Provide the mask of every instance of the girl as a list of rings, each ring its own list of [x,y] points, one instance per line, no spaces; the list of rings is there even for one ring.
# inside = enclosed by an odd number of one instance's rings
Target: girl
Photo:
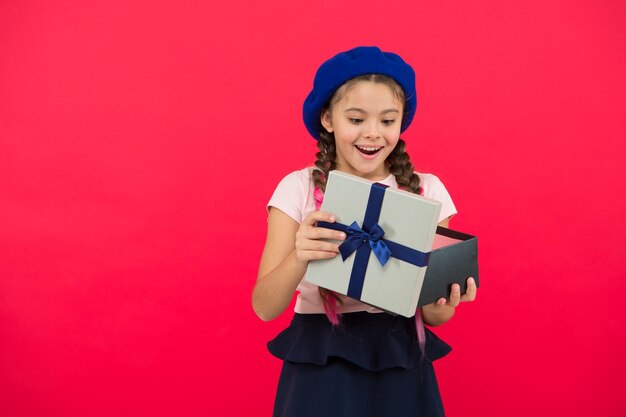
[[[459,285],[453,285],[450,296],[418,310],[414,319],[392,316],[360,302],[325,290],[302,280],[309,261],[338,256],[338,245],[324,239],[343,241],[345,235],[338,231],[315,227],[317,221],[335,222],[334,214],[319,211],[329,171],[336,169],[436,199],[442,203],[440,225],[447,227],[456,210],[443,184],[433,175],[415,173],[400,134],[410,125],[417,107],[414,70],[397,55],[372,47],[358,47],[339,54],[322,64],[316,73],[313,89],[304,102],[303,115],[306,128],[319,143],[315,166],[291,173],[282,180],[268,204],[269,216],[267,238],[252,299],[253,309],[262,320],[273,320],[287,308],[294,294],[298,290],[294,317],[290,326],[267,345],[271,353],[284,360],[275,402],[274,416],[444,416],[443,409],[431,361],[448,354],[450,348],[423,325],[437,326],[448,321],[461,301],[472,301],[477,293],[473,278],[467,280],[467,292],[461,296]]]

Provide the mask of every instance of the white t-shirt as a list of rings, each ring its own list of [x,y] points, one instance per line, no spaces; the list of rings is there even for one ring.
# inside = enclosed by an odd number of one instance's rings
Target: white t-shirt
[[[289,174],[279,183],[267,206],[279,209],[299,223],[315,210],[315,201],[313,193],[315,188],[312,175],[314,168],[310,167]],[[457,213],[454,203],[442,182],[435,175],[429,174],[417,173],[420,178],[420,185],[423,190],[422,196],[438,201],[442,203],[439,222]],[[295,307],[295,313],[307,314],[324,313],[323,303],[317,286],[308,282],[303,279],[297,288],[298,294]],[[338,305],[338,312],[342,313],[359,311],[380,312],[380,310],[356,300],[339,295],[342,303]],[[398,188],[394,175],[390,176],[379,182],[394,188]]]

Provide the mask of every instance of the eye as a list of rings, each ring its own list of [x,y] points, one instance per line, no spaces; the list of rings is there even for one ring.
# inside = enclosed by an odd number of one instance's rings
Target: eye
[[[363,120],[364,119],[355,118],[351,118],[349,119],[351,123],[356,124],[360,124]]]
[[[395,123],[395,119],[384,119],[382,122],[383,125],[385,126],[389,126]]]

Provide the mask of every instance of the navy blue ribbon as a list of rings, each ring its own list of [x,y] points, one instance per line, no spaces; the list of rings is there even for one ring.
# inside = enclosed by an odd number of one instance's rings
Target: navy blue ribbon
[[[375,183],[371,186],[362,228],[355,221],[349,226],[339,223],[318,222],[317,226],[345,232],[348,238],[338,247],[344,261],[353,253],[356,252],[353,268],[351,274],[347,295],[352,298],[361,299],[365,275],[372,250],[380,263],[385,266],[390,256],[419,267],[426,266],[431,252],[422,252],[382,238],[384,231],[378,222],[384,196],[387,185]]]
[[[384,232],[381,226],[376,223],[372,227],[369,233],[360,228],[355,220],[351,225],[347,227],[346,232],[347,238],[339,247],[342,258],[344,261],[363,244],[369,243],[371,249],[374,253],[376,257],[383,266],[386,264],[391,254],[391,252],[388,247],[382,239]]]

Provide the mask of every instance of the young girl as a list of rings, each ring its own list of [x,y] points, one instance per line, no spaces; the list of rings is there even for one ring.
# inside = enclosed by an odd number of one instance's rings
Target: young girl
[[[338,256],[338,245],[327,240],[343,240],[346,236],[340,232],[315,226],[318,221],[335,222],[334,214],[319,211],[329,171],[335,169],[420,194],[443,203],[439,225],[447,227],[456,210],[443,184],[434,175],[415,173],[400,134],[410,125],[417,107],[414,70],[396,54],[384,52],[375,47],[358,47],[339,54],[322,64],[316,73],[313,89],[304,102],[303,115],[306,128],[319,143],[315,166],[291,173],[280,182],[268,205],[269,214],[267,238],[252,299],[254,310],[262,320],[273,320],[286,309],[297,291],[295,315],[290,326],[268,344],[270,352],[284,361],[275,401],[274,416],[376,416],[444,416],[432,362],[448,353],[450,348],[423,325],[437,326],[448,321],[461,301],[472,301],[477,293],[473,278],[468,278],[466,294],[461,295],[459,285],[453,285],[448,299],[443,298],[418,310],[414,319],[390,315],[360,302],[320,288],[303,280],[309,262]]]

